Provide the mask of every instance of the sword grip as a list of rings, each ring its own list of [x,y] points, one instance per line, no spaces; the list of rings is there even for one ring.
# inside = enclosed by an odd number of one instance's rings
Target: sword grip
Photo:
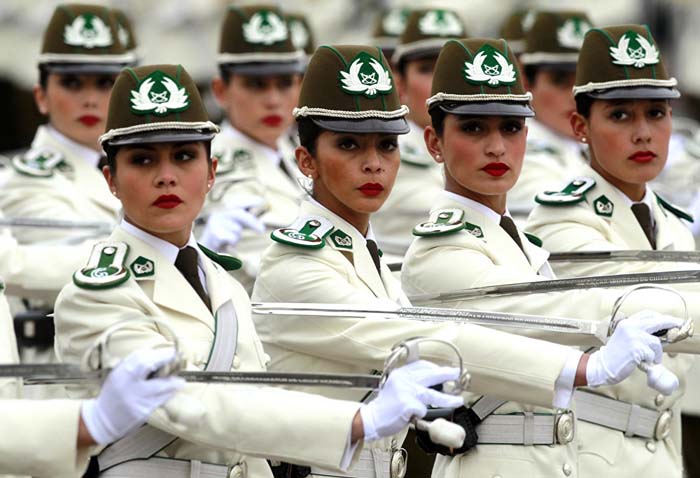
[[[639,369],[646,373],[648,386],[665,395],[670,395],[679,387],[679,381],[675,374],[674,374],[660,364],[651,364],[648,362],[643,362],[638,365]]]
[[[427,432],[430,438],[433,443],[445,446],[451,448],[460,448],[464,442],[466,435],[465,430],[457,424],[440,417],[430,422],[423,420],[415,420],[415,425],[416,429]]]

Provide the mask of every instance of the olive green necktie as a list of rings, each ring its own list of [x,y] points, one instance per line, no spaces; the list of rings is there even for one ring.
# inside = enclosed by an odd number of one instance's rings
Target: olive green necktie
[[[366,242],[366,246],[371,256],[377,270],[381,275],[380,262],[380,257],[378,247],[375,241],[367,238]]]
[[[501,217],[499,225],[512,239],[520,249],[525,254],[524,248],[522,243],[516,226],[513,220],[509,217],[505,215]]]
[[[187,246],[180,250],[175,262],[175,267],[180,271],[183,276],[192,287],[210,311],[211,311],[211,304],[210,299],[205,291],[200,279],[198,269],[198,255],[196,250],[192,246]]]
[[[632,211],[645,234],[653,250],[656,249],[656,243],[654,231],[652,224],[652,220],[650,208],[644,203],[636,203],[631,206]]]

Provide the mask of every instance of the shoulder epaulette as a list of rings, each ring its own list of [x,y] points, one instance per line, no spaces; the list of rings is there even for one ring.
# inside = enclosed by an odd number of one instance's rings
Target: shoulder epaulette
[[[228,149],[214,154],[218,161],[218,165],[216,173],[217,176],[221,176],[226,175],[235,171],[239,173],[248,170],[254,170],[255,166],[252,152],[248,149],[244,148],[235,148],[233,149]]]
[[[661,197],[656,193],[657,202],[664,208],[679,218],[687,221],[693,223],[694,219],[691,214],[676,206],[668,202]]]
[[[524,232],[524,234],[530,243],[531,243],[536,246],[541,248],[543,244],[543,242],[540,238],[535,235],[530,233]]]
[[[410,145],[402,145],[400,149],[400,159],[402,163],[410,164],[410,165],[422,168],[427,168],[433,165],[433,160],[428,157],[426,159],[426,155],[417,150],[414,146]]]
[[[66,167],[63,156],[59,153],[46,150],[29,150],[23,154],[13,157],[12,162],[13,169],[22,174],[37,177],[50,177],[54,175],[54,170]]]
[[[130,272],[124,265],[129,249],[128,245],[123,242],[105,241],[98,243],[94,246],[90,257],[85,267],[74,273],[73,278],[74,283],[81,288],[92,289],[104,289],[116,287],[130,278]]]
[[[592,178],[584,177],[579,177],[572,181],[560,191],[548,191],[537,194],[534,200],[539,204],[551,206],[568,206],[582,202],[585,198],[586,193],[596,185],[596,181]]]
[[[315,249],[323,248],[325,244],[325,239],[334,229],[333,223],[329,220],[321,216],[305,216],[297,219],[291,226],[274,230],[271,234],[271,238],[275,241],[280,243],[304,248]]]
[[[529,153],[539,154],[542,153],[559,156],[562,154],[561,151],[545,141],[540,141],[534,140],[527,142],[526,150],[526,154]]]
[[[225,254],[218,253],[211,250],[198,243],[199,247],[206,256],[214,262],[218,264],[226,271],[232,271],[240,269],[242,266],[242,261],[236,257]]]
[[[434,211],[430,216],[429,221],[421,223],[414,227],[413,231],[413,235],[418,236],[433,236],[450,234],[464,229],[465,225],[463,220],[464,214],[463,210],[456,208],[452,209],[442,209]]]

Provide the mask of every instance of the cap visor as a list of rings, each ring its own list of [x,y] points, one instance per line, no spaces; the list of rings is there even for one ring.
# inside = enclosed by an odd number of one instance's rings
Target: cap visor
[[[409,132],[410,128],[405,118],[386,119],[372,118],[359,119],[355,120],[349,119],[341,119],[321,117],[310,117],[311,120],[320,127],[324,129],[336,132],[355,133],[375,133],[398,134],[405,134]]]
[[[297,74],[305,72],[307,61],[296,60],[291,62],[258,62],[234,64],[236,63],[223,64],[222,67],[231,73],[246,76],[278,75],[289,74]]]
[[[675,99],[681,96],[679,91],[675,88],[655,87],[624,87],[605,90],[592,91],[584,94],[596,99]]]
[[[440,109],[448,113],[459,115],[497,116],[507,116],[530,117],[534,117],[535,113],[528,104],[512,102],[470,102],[458,103],[444,102],[439,104]]]
[[[161,131],[152,131],[132,134],[114,138],[107,141],[106,144],[110,146],[118,146],[138,144],[165,143],[166,142],[185,142],[208,141],[214,138],[216,133],[212,131],[198,131],[176,130],[165,130]]]
[[[102,63],[96,63],[92,64],[88,63],[48,63],[43,65],[49,72],[61,74],[118,74],[130,64],[125,63],[110,64]]]

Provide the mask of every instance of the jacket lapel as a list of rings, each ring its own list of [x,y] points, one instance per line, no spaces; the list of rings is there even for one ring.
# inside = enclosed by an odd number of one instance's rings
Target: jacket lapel
[[[655,223],[656,241],[656,250],[675,250],[675,242],[677,239],[673,234],[673,229],[670,225],[667,211],[659,204],[658,200],[654,196],[652,211]]]

